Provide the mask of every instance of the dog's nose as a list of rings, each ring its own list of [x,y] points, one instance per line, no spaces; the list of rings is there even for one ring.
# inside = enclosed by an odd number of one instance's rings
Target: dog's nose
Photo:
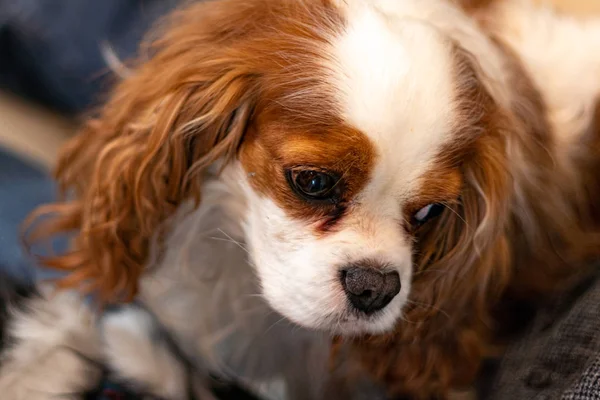
[[[367,314],[370,314],[382,309],[389,304],[392,299],[400,292],[401,284],[399,275],[397,271],[383,272],[372,268],[357,266],[353,266],[346,269],[342,270],[342,285],[349,300],[355,308]]]

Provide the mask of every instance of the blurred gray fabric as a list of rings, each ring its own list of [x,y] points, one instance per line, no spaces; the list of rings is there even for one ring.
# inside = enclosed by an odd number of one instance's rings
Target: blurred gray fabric
[[[566,296],[551,307],[539,312],[524,335],[512,344],[500,363],[492,386],[487,391],[486,400],[551,400],[600,400],[600,272],[594,278],[585,281],[568,296]]]
[[[24,161],[7,151],[0,149],[0,271],[20,279],[33,279],[35,272],[33,265],[33,261],[26,256],[21,245],[20,234],[20,228],[21,224],[29,212],[38,205],[52,200],[54,193],[54,184],[42,169]]]

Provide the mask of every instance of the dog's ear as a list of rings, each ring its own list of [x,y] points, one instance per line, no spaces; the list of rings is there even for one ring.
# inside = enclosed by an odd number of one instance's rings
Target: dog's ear
[[[30,227],[27,242],[31,243],[62,233],[76,232],[70,251],[62,256],[44,258],[42,262],[47,266],[70,272],[61,284],[80,287],[83,282],[104,300],[111,301],[130,298],[135,294],[142,268],[148,256],[150,242],[168,216],[186,199],[200,200],[200,189],[205,169],[217,160],[232,160],[240,146],[256,100],[255,74],[244,60],[242,50],[230,45],[237,35],[221,5],[211,2],[201,6],[194,6],[175,15],[167,26],[166,34],[147,49],[154,55],[131,70],[131,75],[116,87],[108,102],[93,119],[89,120],[78,135],[67,144],[59,159],[56,176],[65,200],[39,208],[29,219],[40,223]]]

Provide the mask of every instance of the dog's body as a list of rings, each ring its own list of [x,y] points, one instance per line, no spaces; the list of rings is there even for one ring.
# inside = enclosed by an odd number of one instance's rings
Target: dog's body
[[[90,360],[101,360],[113,373],[146,393],[173,400],[205,395],[209,370],[231,376],[255,388],[284,382],[288,398],[315,399],[368,390],[352,377],[370,372],[392,392],[420,398],[448,396],[451,390],[468,388],[493,342],[495,308],[506,293],[521,300],[553,292],[558,281],[568,286],[578,266],[597,255],[597,173],[600,145],[596,116],[600,84],[600,37],[599,21],[578,22],[522,1],[353,0],[292,2],[272,0],[263,14],[259,0],[249,2],[248,12],[279,34],[272,55],[279,63],[261,76],[296,71],[295,91],[271,102],[248,105],[245,98],[264,83],[241,87],[257,74],[219,68],[209,85],[194,75],[194,62],[179,63],[178,45],[203,46],[205,42],[175,30],[162,53],[126,83],[107,110],[70,149],[77,157],[66,157],[58,175],[79,192],[80,202],[51,209],[65,217],[53,231],[80,228],[88,234],[75,243],[76,252],[51,264],[75,272],[73,282],[96,280],[102,296],[139,289],[139,303],[99,317],[90,303],[71,293],[39,298],[13,317],[11,333],[16,342],[6,353],[0,371],[0,392],[12,400],[52,398],[50,393],[82,392],[96,386],[99,376]],[[358,197],[338,202],[335,209],[316,212],[281,188],[287,185],[272,166],[302,148],[321,156],[315,141],[306,146],[261,140],[279,112],[286,116],[275,127],[312,126],[328,116],[309,108],[331,92],[329,78],[343,94],[344,116],[353,123],[330,147],[342,149],[337,159],[349,160],[347,188]],[[344,291],[338,287],[338,264],[364,262],[400,282],[384,281],[392,294],[375,310],[346,297],[349,270],[343,269]],[[232,0],[196,10],[205,23],[231,23],[201,36],[226,48],[230,36],[242,41],[261,34]],[[308,74],[296,67],[309,67],[320,53],[310,53],[312,42],[321,40],[320,22],[334,29],[340,13],[346,25],[339,35],[325,38],[343,72],[327,63],[327,76],[312,80],[323,65],[316,63]],[[337,368],[331,368],[331,333],[349,336],[387,332],[395,327],[391,335],[361,343],[349,354],[337,354]],[[410,227],[403,217],[425,223],[434,202],[450,205],[435,225]],[[184,149],[177,147],[179,136],[161,140],[152,136],[166,126],[183,135]],[[222,172],[202,170],[201,180],[193,163],[200,156],[202,167],[220,159]],[[246,64],[258,60],[233,47],[221,57],[247,57]],[[212,136],[189,141],[190,127],[208,131]],[[275,98],[288,89],[285,82],[268,82]],[[232,80],[219,94],[201,92],[223,84],[225,78]],[[223,59],[200,59],[207,72]],[[205,140],[219,150],[221,158],[201,147]],[[189,93],[182,82],[201,81]],[[299,177],[293,162],[288,184]],[[168,331],[169,341],[154,333],[158,328]],[[192,188],[203,195],[196,207]],[[250,49],[264,52],[261,39]],[[278,14],[289,11],[295,25]],[[300,58],[289,48],[304,46]],[[154,75],[163,61],[165,77]],[[395,130],[417,131],[405,137]],[[465,139],[453,130],[477,137]]]

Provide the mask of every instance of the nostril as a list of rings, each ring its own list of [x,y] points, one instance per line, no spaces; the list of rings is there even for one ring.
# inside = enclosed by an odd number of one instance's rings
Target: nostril
[[[384,288],[384,292],[386,295],[394,297],[400,292],[401,288],[401,283],[399,274],[395,271],[384,274],[384,279],[385,283]]]
[[[379,296],[378,292],[375,292],[371,290],[366,290],[359,294],[355,294],[347,293],[348,294],[355,297],[357,299],[366,304],[375,301],[378,296]]]

